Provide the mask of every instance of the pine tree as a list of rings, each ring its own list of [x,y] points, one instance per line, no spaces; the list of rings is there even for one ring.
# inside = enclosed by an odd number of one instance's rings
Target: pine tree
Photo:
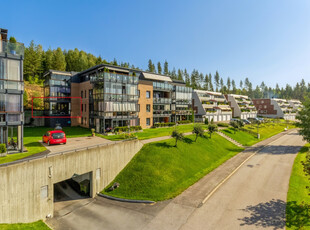
[[[59,46],[55,51],[54,49],[53,61],[52,65],[52,69],[61,71],[65,71],[66,69],[66,63],[64,54],[61,48]]]
[[[231,81],[229,76],[227,79],[227,93],[230,93]]]
[[[220,87],[220,92],[224,93],[224,83],[223,78],[220,78],[220,85],[221,89]]]
[[[209,73],[209,87],[210,91],[214,91],[214,89],[212,81],[212,75],[213,74]]]
[[[236,94],[237,89],[236,86],[235,80],[232,80],[231,84],[232,82],[232,93],[235,94]]]
[[[190,87],[191,84],[189,75],[186,68],[184,70],[184,74],[185,82],[187,87]]]
[[[165,59],[164,66],[164,75],[169,75],[169,72],[168,63]]]
[[[170,74],[172,79],[177,79],[176,69],[174,67],[172,71],[171,73],[172,74]]]
[[[205,90],[209,90],[209,77],[207,73],[205,76],[204,84],[204,88]]]
[[[44,71],[41,69],[42,63],[42,47],[34,44],[34,41],[31,41],[29,47],[25,49],[24,56],[24,74],[25,80],[30,80],[34,81],[38,79],[39,78],[39,74]]]
[[[155,71],[155,67],[151,59],[149,59],[148,64],[148,71],[154,73]]]
[[[216,88],[216,92],[218,92],[220,83],[220,77],[218,71],[216,71],[216,73],[214,77],[215,84]]]
[[[244,81],[240,80],[240,85],[239,83],[240,89],[241,91],[243,88],[243,82]]]
[[[162,69],[161,64],[159,61],[157,64],[157,70],[158,74],[162,74]]]
[[[183,81],[183,71],[180,69],[178,69],[178,72],[177,79]]]

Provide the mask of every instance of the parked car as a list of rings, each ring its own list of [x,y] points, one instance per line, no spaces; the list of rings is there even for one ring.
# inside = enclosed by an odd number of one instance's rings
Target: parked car
[[[239,121],[241,120],[237,118],[232,118],[231,117],[230,122]]]
[[[52,131],[49,131],[44,134],[42,138],[42,142],[45,143],[49,144],[47,145],[58,144],[62,144],[60,143],[66,144],[67,141],[66,136],[64,132],[60,130],[56,130]]]
[[[251,124],[251,122],[250,121],[246,119],[242,119],[242,122],[245,124]]]

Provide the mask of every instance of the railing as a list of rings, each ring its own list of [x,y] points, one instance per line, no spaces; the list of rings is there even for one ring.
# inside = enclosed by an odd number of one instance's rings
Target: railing
[[[86,147],[83,147],[75,149],[64,151],[48,154],[50,153],[48,153],[44,155],[38,156],[29,157],[25,159],[22,159],[11,162],[0,164],[0,167],[5,167],[11,165],[17,164],[23,162],[29,162],[33,160],[45,158],[51,157],[59,155],[63,155],[65,154],[72,153],[84,150],[90,150],[88,149],[98,148],[104,146],[114,145],[120,143],[128,141],[132,141],[132,139],[127,139],[129,140],[123,140],[100,144]]]
[[[171,115],[171,111],[153,111],[153,116],[159,117],[163,117],[170,116]]]
[[[0,45],[0,53],[8,53],[13,55],[24,56],[24,44],[16,42],[17,43],[5,42],[7,41],[2,41],[2,49]]]
[[[24,89],[24,83],[22,82],[6,80],[0,80],[0,90],[8,89],[9,90],[16,90],[23,91]]]
[[[171,104],[171,98],[154,98],[153,101],[153,103],[160,103]]]
[[[120,74],[104,72],[105,73],[100,73],[96,75],[92,75],[90,78],[91,83],[92,82],[101,81],[113,82],[124,83],[134,84],[138,84],[138,80],[139,80],[137,76],[133,76]]]
[[[153,88],[155,89],[162,90],[166,90],[171,91],[173,87],[173,86],[167,83],[153,82]]]

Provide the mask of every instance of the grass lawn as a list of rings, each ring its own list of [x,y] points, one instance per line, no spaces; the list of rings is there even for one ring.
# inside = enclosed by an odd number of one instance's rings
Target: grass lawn
[[[310,229],[310,196],[309,194],[310,190],[306,189],[306,186],[310,186],[310,182],[303,171],[303,167],[301,163],[303,161],[305,161],[307,152],[310,150],[310,144],[308,144],[302,148],[295,159],[291,174],[288,193],[287,196],[286,219],[287,217],[286,223],[287,229]],[[301,203],[304,202],[304,204]]]
[[[3,230],[50,230],[50,228],[42,221],[38,221],[36,222],[31,223],[9,224],[0,224],[0,229]]]
[[[120,187],[111,192],[101,191],[105,194],[117,197],[132,199],[152,200],[156,201],[169,199],[175,197],[208,173],[236,154],[243,150],[220,136],[214,133],[211,138],[198,138],[196,142],[192,142],[196,139],[194,135],[190,135],[185,137],[183,142],[178,142],[177,148],[173,147],[175,143],[175,139],[170,139],[158,142],[146,144],[120,173],[108,187],[115,182],[120,183]]]
[[[256,135],[243,131],[236,131],[236,133],[235,134],[233,128],[230,128],[222,130],[221,131],[228,136],[245,146],[250,146],[260,141],[264,140],[281,132],[285,130],[283,129],[286,128],[286,124],[285,123],[273,124],[267,123],[269,124],[264,124],[260,125],[259,131],[260,135],[260,139],[257,139]],[[257,132],[257,128],[251,125],[247,125],[243,127],[248,130],[253,132]],[[291,123],[288,127],[290,129],[296,127],[293,125]]]
[[[38,142],[38,141],[42,139],[43,134],[50,130],[52,130],[52,128],[48,127],[35,127],[29,128],[25,127],[24,130],[24,146],[27,148],[28,152],[8,155],[4,157],[0,157],[0,164],[1,164],[18,160],[31,155],[42,152],[46,150],[47,149]],[[92,132],[88,129],[80,127],[64,127],[63,130],[66,134],[67,138],[79,137],[90,136]]]
[[[173,127],[155,128],[144,129],[143,132],[137,132],[136,135],[138,138],[138,139],[142,140],[154,138],[164,136],[170,136],[172,132],[175,128],[175,126],[171,126]],[[183,133],[190,132],[193,130],[193,124],[188,124],[184,125],[178,125],[177,128],[179,131]],[[115,135],[107,136],[101,135],[99,136],[113,141],[122,140],[121,135]],[[204,129],[208,129],[206,125],[203,125]]]

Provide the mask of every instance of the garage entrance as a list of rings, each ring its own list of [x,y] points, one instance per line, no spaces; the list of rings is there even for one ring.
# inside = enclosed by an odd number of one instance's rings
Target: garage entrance
[[[74,174],[71,178],[54,184],[54,217],[66,215],[66,214],[71,212],[75,209],[88,203],[91,201],[92,177],[92,172],[91,172],[80,175]]]

